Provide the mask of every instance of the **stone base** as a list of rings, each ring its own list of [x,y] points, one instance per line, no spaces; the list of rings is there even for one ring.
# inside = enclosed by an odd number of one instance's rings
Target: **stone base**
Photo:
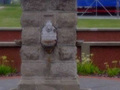
[[[78,83],[77,79],[73,78],[66,78],[68,79],[64,78],[42,78],[38,77],[30,78],[31,77],[27,78],[29,77],[21,79],[20,83],[16,89],[11,89],[14,90],[83,90],[85,89],[80,89],[79,82]]]
[[[13,88],[15,89],[9,89],[12,90],[17,90],[17,88]]]
[[[79,89],[82,90],[93,90],[89,88],[90,89],[87,88],[83,88],[85,89]],[[13,90],[19,90],[16,88],[14,89],[10,89]]]
[[[83,89],[79,89],[82,90],[93,90],[89,88],[85,88]]]

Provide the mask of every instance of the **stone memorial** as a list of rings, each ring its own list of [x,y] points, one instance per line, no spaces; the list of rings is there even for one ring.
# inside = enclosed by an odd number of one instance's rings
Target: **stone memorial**
[[[76,0],[21,0],[21,1],[23,12],[21,20],[22,28],[22,38],[21,57],[22,61],[21,68],[21,72],[22,76],[20,81],[19,84],[15,90],[80,90],[80,86],[77,77],[76,59],[75,61],[76,53],[76,21],[77,17],[76,10]]]

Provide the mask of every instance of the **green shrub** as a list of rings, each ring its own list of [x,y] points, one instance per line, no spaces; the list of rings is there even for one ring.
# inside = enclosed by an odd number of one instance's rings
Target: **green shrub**
[[[79,63],[77,64],[77,68],[78,74],[86,75],[93,74],[97,74],[101,73],[98,67],[94,65],[92,64],[94,63],[89,62],[91,63],[84,63],[86,64]]]
[[[92,56],[94,55],[90,54],[92,55],[88,55],[82,54],[82,58],[81,56],[82,60],[82,61],[81,63],[79,58],[77,58],[77,70],[78,74],[85,75],[100,74],[105,74],[110,77],[114,77],[115,76],[120,75],[120,68],[117,67],[117,66],[120,62],[119,62],[116,60],[111,62],[113,65],[113,67],[110,67],[108,63],[109,62],[105,62],[104,64],[106,67],[106,69],[102,71],[96,66],[94,65],[92,61]]]
[[[82,54],[82,61],[81,63],[79,59],[79,62],[77,59],[77,70],[78,74],[84,75],[95,74],[100,74],[101,72],[99,68],[93,64],[92,60],[89,58],[93,56],[91,54],[90,56],[88,55]]]
[[[0,66],[0,75],[7,75],[11,73],[15,73],[17,71],[15,69],[10,67],[11,66],[1,65]]]
[[[112,61],[112,63],[114,66],[115,67],[110,67],[108,63],[109,62],[106,62],[104,63],[106,67],[105,73],[110,77],[112,77],[116,76],[120,74],[120,68],[117,68],[117,65],[118,61],[116,60],[114,61]]]
[[[16,71],[15,67],[14,69],[13,66],[14,60],[8,60],[7,56],[1,56],[0,59],[0,75],[8,75],[9,74],[17,72]]]
[[[120,68],[108,68],[106,71],[106,73],[109,74],[107,75],[111,77],[116,76],[120,74]]]

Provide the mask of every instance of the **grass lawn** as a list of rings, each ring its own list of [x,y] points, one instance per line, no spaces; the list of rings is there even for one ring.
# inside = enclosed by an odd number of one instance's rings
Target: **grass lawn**
[[[21,8],[18,4],[17,6],[5,6],[5,8],[1,10],[0,11],[0,27],[21,27],[20,23],[20,19],[22,12]],[[78,19],[78,22],[77,27],[80,28],[120,28],[120,19]]]
[[[1,10],[0,11],[0,27],[21,27],[20,23],[20,19],[22,11],[20,6],[5,6],[5,8]]]
[[[78,28],[120,28],[120,19],[78,19]]]

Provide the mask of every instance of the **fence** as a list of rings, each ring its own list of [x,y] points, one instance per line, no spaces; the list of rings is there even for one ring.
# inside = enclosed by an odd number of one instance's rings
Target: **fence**
[[[77,1],[78,11],[78,15],[83,16],[109,16],[113,17],[114,16],[119,17],[120,15],[120,0],[79,0]]]
[[[104,69],[105,68],[104,63],[107,62],[108,62],[111,67],[112,65],[112,63],[110,63],[114,60],[118,60],[116,61],[120,62],[120,57],[119,52],[120,54],[120,37],[119,39],[120,33],[120,29],[77,29],[77,48],[78,52],[77,54],[81,59],[81,54],[84,53],[88,55],[92,53],[94,54],[93,58],[93,62],[102,69]],[[20,40],[21,38],[21,33],[22,29],[20,28],[0,28],[0,56],[4,56],[2,55],[8,56],[10,59],[15,61],[14,64],[18,71],[20,71],[21,60],[20,55],[20,46],[15,43],[16,40]],[[120,66],[120,63],[119,64],[118,66]]]

